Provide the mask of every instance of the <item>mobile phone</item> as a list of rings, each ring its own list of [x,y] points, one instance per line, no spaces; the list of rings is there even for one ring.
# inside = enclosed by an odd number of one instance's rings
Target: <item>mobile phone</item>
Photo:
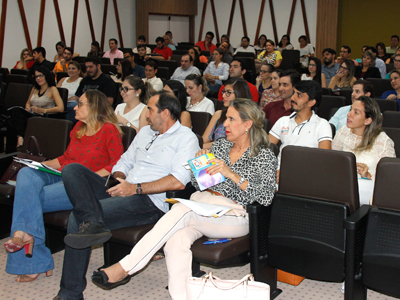
[[[119,184],[120,183],[111,173],[107,178],[105,185],[106,188],[109,189]]]

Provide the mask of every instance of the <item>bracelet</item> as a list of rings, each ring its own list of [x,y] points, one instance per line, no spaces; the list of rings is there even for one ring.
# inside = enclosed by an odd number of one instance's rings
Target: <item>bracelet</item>
[[[246,181],[245,180],[242,176],[237,184],[237,186],[239,186]]]
[[[47,112],[47,110],[45,108],[43,113],[46,114]]]

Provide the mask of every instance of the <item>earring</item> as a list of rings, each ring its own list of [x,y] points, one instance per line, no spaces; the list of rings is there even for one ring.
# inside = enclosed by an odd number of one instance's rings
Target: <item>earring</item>
[[[248,133],[248,129],[245,130],[246,136]]]
[[[139,94],[136,94],[136,97],[139,97]]]

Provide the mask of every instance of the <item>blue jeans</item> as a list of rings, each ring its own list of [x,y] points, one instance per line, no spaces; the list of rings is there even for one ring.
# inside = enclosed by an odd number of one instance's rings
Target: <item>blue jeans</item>
[[[11,232],[12,237],[14,232],[20,230],[30,234],[34,237],[34,245],[32,258],[27,258],[23,250],[13,253],[8,254],[6,269],[7,272],[13,274],[33,274],[45,272],[54,268],[54,262],[50,251],[45,245],[45,232],[43,218],[43,213],[56,211],[69,210],[73,208],[69,200],[64,187],[61,176],[55,175],[26,167],[18,172],[14,201],[13,218]]]
[[[211,92],[219,92],[220,89],[222,85],[218,84],[211,85],[207,80],[207,84],[209,88],[210,93]]]
[[[164,213],[156,207],[147,195],[134,195],[127,197],[109,197],[105,187],[105,179],[99,176],[88,169],[78,164],[72,164],[67,166],[63,169],[62,176],[68,195],[75,207],[69,219],[67,233],[74,233],[78,232],[80,223],[89,220],[103,222],[110,230],[153,223],[162,217]],[[60,289],[58,296],[71,300],[79,299],[83,298],[83,292],[86,286],[86,274],[90,257],[91,248],[81,249],[75,249],[65,246],[64,262]]]
[[[78,103],[77,101],[73,100],[67,102],[67,119],[73,122],[74,123],[78,122],[77,121],[75,118],[75,113],[74,108]]]

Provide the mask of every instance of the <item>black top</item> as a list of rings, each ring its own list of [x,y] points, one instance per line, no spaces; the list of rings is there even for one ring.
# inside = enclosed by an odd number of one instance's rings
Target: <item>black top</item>
[[[363,78],[363,79],[372,78],[381,78],[381,75],[379,69],[375,67],[369,67]],[[361,79],[360,78],[362,71],[363,66],[356,66],[355,69],[355,76],[357,79]]]
[[[75,94],[75,95],[79,97],[86,91],[90,89],[93,89],[98,90],[104,93],[107,97],[112,97],[114,100],[116,96],[116,86],[113,80],[107,75],[103,73],[101,73],[101,74],[98,78],[94,80],[89,76],[84,77],[80,83],[80,84]]]
[[[35,71],[42,66],[48,68],[51,72],[54,68],[53,63],[45,59],[40,63],[36,62],[35,62],[29,70],[30,77],[35,75]]]

